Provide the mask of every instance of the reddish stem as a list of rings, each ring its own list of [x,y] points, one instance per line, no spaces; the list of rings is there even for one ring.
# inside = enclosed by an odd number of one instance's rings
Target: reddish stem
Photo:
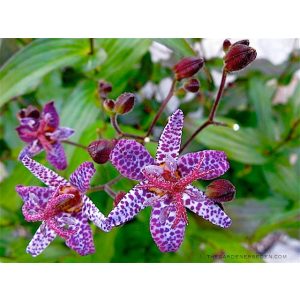
[[[148,137],[152,132],[153,128],[157,122],[159,118],[169,101],[172,97],[173,96],[176,83],[176,79],[173,79],[172,84],[170,88],[169,92],[165,99],[163,101],[161,105],[159,110],[158,111],[149,128],[145,137]]]
[[[145,138],[144,136],[134,135],[136,134],[131,134],[123,132],[119,126],[117,118],[117,114],[113,114],[111,117],[111,123],[113,127],[119,136],[119,138],[124,138],[122,137],[130,138],[138,140],[141,140],[143,143]],[[151,141],[153,141],[152,139]]]
[[[106,185],[107,186],[111,186],[118,182],[123,177],[120,175],[118,176],[113,179],[102,185],[94,186],[96,187],[91,187],[88,191],[89,193],[99,191],[105,190]]]
[[[60,141],[66,144],[72,145],[73,146],[82,148],[86,150],[87,150],[87,147],[81,144],[73,142],[66,140],[64,140]]]
[[[227,72],[223,69],[221,82],[215,101],[213,106],[211,110],[208,118],[191,136],[184,144],[181,148],[180,151],[180,153],[185,149],[200,132],[207,127],[211,125],[216,125],[227,126],[226,124],[218,122],[215,122],[214,120],[217,108],[221,98],[225,85],[227,74]]]

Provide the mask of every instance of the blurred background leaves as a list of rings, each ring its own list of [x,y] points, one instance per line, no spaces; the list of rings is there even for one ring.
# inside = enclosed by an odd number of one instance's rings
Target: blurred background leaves
[[[160,104],[161,95],[165,93],[164,80],[172,76],[171,68],[180,58],[197,54],[205,57],[205,68],[197,75],[201,85],[199,94],[188,94],[178,91],[154,130],[154,138],[158,138],[169,114],[179,107],[185,112],[184,141],[200,125],[209,112],[219,84],[222,65],[222,54],[211,56],[205,48],[206,40],[198,39],[1,39],[0,44],[0,175],[0,254],[2,262],[212,262],[218,260],[229,262],[255,262],[263,260],[255,254],[263,254],[268,250],[258,251],[257,245],[264,237],[279,232],[299,240],[300,152],[300,79],[295,75],[300,65],[299,47],[293,47],[284,62],[276,64],[265,58],[259,58],[243,71],[233,75],[226,87],[216,119],[227,123],[228,127],[208,127],[197,137],[187,150],[189,152],[207,148],[225,150],[231,163],[231,170],[224,177],[236,184],[237,198],[224,207],[233,220],[233,226],[225,231],[189,213],[190,223],[186,230],[184,243],[177,253],[160,254],[152,239],[149,230],[149,209],[144,210],[131,222],[108,233],[102,232],[94,227],[96,253],[86,257],[81,257],[67,248],[62,240],[58,238],[36,259],[25,253],[25,248],[39,224],[25,222],[21,212],[22,202],[14,190],[16,184],[33,185],[41,184],[17,161],[18,154],[24,145],[18,138],[15,131],[17,124],[16,114],[18,110],[30,104],[40,107],[53,98],[60,114],[62,125],[74,128],[76,132],[71,140],[86,145],[99,137],[114,138],[114,132],[107,117],[101,110],[101,105],[97,92],[97,82],[101,79],[111,82],[114,90],[108,95],[114,99],[122,92],[134,92],[137,97],[135,109],[127,115],[119,118],[123,130],[129,133],[141,134],[146,131]],[[81,149],[65,144],[69,165],[61,174],[67,177],[82,162],[90,159],[87,153]],[[98,165],[93,185],[102,184],[118,175],[111,163],[105,165]],[[112,209],[112,199],[103,191],[89,194],[95,204],[106,214]],[[131,180],[123,179],[112,188],[127,191],[135,184]],[[153,143],[148,143],[149,150],[153,155],[157,146]],[[35,158],[48,166],[42,153]],[[204,188],[208,183],[199,181],[198,186]]]

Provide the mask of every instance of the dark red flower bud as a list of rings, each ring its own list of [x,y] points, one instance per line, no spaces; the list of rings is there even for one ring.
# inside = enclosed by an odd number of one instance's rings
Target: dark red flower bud
[[[179,81],[185,78],[188,78],[192,76],[198,72],[203,66],[204,62],[203,58],[193,57],[186,57],[188,58],[184,58],[177,63],[173,68],[173,70],[175,73],[176,79]]]
[[[118,205],[118,204],[126,194],[127,193],[123,191],[119,191],[116,195],[114,201],[113,200],[113,205],[114,207]]]
[[[247,39],[243,39],[245,40],[241,40],[236,42],[231,46],[238,44],[241,44],[249,46],[250,45],[250,41]]]
[[[194,93],[198,92],[200,85],[199,81],[197,80],[199,79],[192,78],[188,80],[184,85],[185,90],[189,91],[190,92]]]
[[[109,159],[111,151],[113,150],[117,142],[115,139],[111,140],[100,139],[91,143],[88,147],[88,151],[90,155],[95,162],[99,164],[103,164],[107,162]]]
[[[135,95],[131,93],[122,93],[116,100],[114,110],[116,113],[121,115],[129,112],[133,109],[135,101]]]
[[[244,68],[253,61],[255,60],[257,54],[255,49],[252,48],[245,44],[243,44],[237,43],[239,44],[232,45],[229,49],[224,58],[225,67],[225,71],[230,72],[236,71],[240,70]]]
[[[115,103],[113,100],[109,99],[105,99],[103,102],[103,107],[107,113],[111,114],[114,113]]]
[[[98,92],[101,99],[106,99],[109,92],[110,93],[112,90],[112,85],[108,82],[107,82],[104,80],[100,80],[98,83]]]
[[[219,202],[227,202],[233,200],[235,196],[236,190],[232,183],[231,184],[228,180],[222,179],[218,179],[220,180],[216,180],[209,184],[206,188],[206,195],[211,199],[214,201]]]
[[[38,109],[36,107],[29,105],[28,107],[21,110],[19,112],[17,115],[18,119],[27,118],[39,119],[40,117],[40,113]]]
[[[231,42],[227,39],[225,39],[223,43],[223,51],[226,52],[227,52],[230,46],[231,46]]]

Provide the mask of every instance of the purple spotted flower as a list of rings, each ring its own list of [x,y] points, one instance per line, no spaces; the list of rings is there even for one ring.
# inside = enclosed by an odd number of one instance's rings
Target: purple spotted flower
[[[177,251],[183,241],[185,229],[188,221],[186,212],[187,208],[215,225],[225,228],[230,226],[231,220],[219,206],[201,191],[191,185],[193,181],[200,179],[209,180],[216,178],[224,174],[229,168],[225,152],[209,150],[186,154],[178,158],[183,124],[183,114],[181,110],[177,110],[171,117],[160,138],[157,151],[156,159],[152,158],[146,149],[140,144],[132,140],[120,140],[111,153],[111,161],[123,176],[140,181],[118,204],[110,213],[107,218],[107,222],[114,227],[131,219],[140,211],[148,206],[152,207],[150,223],[150,229],[152,236],[160,251],[165,252]]]
[[[109,231],[110,227],[106,225],[105,217],[85,194],[90,185],[90,181],[95,172],[95,168],[91,162],[84,162],[72,173],[68,181],[51,170],[38,163],[25,155],[22,160],[23,164],[38,178],[49,187],[25,186],[19,185],[15,188],[24,201],[22,211],[26,220],[30,222],[42,221],[42,223],[29,244],[26,251],[33,256],[39,255],[50,243],[57,235],[65,239],[66,245],[82,255],[90,254],[95,252],[91,228],[88,223],[88,219],[92,221],[95,225],[104,231]]]
[[[30,105],[27,109],[22,109],[18,115],[20,122],[20,126],[16,128],[20,139],[28,144],[21,152],[19,157],[20,161],[25,155],[32,157],[44,150],[46,151],[48,161],[57,169],[62,170],[66,168],[67,164],[65,153],[61,143],[62,140],[65,140],[71,136],[74,132],[74,130],[66,127],[59,127],[59,117],[54,105],[53,101],[45,105],[41,114],[38,109]]]

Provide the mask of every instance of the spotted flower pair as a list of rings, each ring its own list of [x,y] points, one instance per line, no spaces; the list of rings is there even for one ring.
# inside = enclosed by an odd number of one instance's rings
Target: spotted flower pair
[[[65,239],[66,245],[82,255],[90,254],[95,251],[91,229],[88,223],[89,219],[103,231],[108,232],[114,227],[123,224],[132,219],[142,210],[149,206],[152,207],[150,222],[150,233],[161,252],[172,252],[177,251],[183,241],[185,230],[188,220],[186,208],[214,224],[224,228],[231,226],[231,220],[220,206],[191,184],[198,179],[211,180],[224,174],[230,167],[224,152],[208,150],[185,154],[179,158],[179,153],[184,116],[181,110],[177,110],[170,118],[160,137],[155,160],[142,145],[133,140],[120,139],[110,155],[111,162],[123,176],[138,181],[137,185],[122,198],[106,218],[85,194],[89,190],[90,181],[95,172],[95,168],[91,162],[86,162],[82,164],[73,172],[68,181],[35,161],[26,154],[22,155],[20,159],[27,168],[48,187],[27,187],[19,185],[15,188],[24,201],[22,210],[26,221],[38,221],[42,223],[27,248],[27,252],[34,256],[41,253],[57,235]]]

